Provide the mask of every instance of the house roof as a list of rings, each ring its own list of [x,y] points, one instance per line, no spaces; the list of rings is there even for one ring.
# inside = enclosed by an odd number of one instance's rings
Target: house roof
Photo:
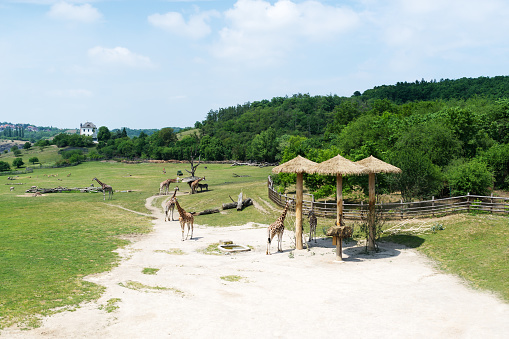
[[[96,128],[96,126],[91,122],[87,122],[83,124],[80,126],[83,128]]]

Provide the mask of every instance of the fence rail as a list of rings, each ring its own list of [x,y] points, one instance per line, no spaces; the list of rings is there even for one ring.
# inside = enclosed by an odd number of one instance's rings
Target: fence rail
[[[392,219],[400,219],[422,217],[435,217],[464,212],[500,214],[509,214],[509,198],[490,196],[467,195],[442,199],[433,199],[425,201],[412,202],[386,203],[376,203],[376,209],[382,213],[384,217]],[[335,218],[337,214],[337,205],[335,201],[315,201],[313,195],[309,194],[304,194],[303,205],[303,212],[306,213],[310,210],[314,209],[315,214],[322,217]],[[353,204],[343,203],[343,215],[345,219],[363,219],[367,217],[368,209],[368,204]],[[274,188],[271,178],[269,176],[268,185],[268,195],[271,200],[282,207],[286,204],[287,199],[295,199],[295,195],[283,195],[277,192]]]

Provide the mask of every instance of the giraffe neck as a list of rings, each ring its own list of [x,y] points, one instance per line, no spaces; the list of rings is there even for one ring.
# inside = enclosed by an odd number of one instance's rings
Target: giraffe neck
[[[169,199],[171,200],[175,198],[177,190],[174,190],[174,192],[171,198]]]
[[[102,183],[99,179],[95,178],[96,181],[103,187],[107,184]]]
[[[285,206],[285,208],[282,213],[278,220],[282,223],[284,222],[287,212],[289,205],[289,201],[288,201]]]
[[[178,202],[178,201],[179,200],[175,201],[175,203],[180,215],[183,216],[184,214],[185,212],[186,214],[185,210],[183,210]]]

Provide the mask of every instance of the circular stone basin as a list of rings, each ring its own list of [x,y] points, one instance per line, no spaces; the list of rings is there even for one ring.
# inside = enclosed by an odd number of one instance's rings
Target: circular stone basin
[[[221,244],[223,245],[219,245],[218,247],[221,251],[229,253],[240,252],[250,251],[251,250],[250,248],[243,245],[233,244]]]

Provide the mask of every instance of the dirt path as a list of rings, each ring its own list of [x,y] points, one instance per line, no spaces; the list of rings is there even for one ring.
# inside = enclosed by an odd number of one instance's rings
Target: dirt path
[[[290,251],[291,236],[284,234],[283,252],[265,256],[266,229],[247,226],[217,228],[195,227],[193,240],[181,241],[179,222],[165,222],[162,212],[152,207],[150,199],[147,204],[157,218],[154,222],[154,231],[119,252],[123,259],[121,264],[110,272],[88,277],[87,280],[106,286],[106,292],[97,302],[85,304],[75,312],[65,312],[45,319],[42,327],[30,331],[6,330],[1,333],[1,338],[288,338],[329,338],[342,336],[391,338],[400,337],[425,338],[504,338],[509,332],[509,306],[491,295],[472,290],[455,277],[437,272],[428,260],[414,251],[392,244],[382,244],[383,252],[373,256],[362,255],[353,243],[345,244],[345,263],[334,263],[334,249],[329,241],[321,240],[308,251]],[[208,255],[198,251],[227,238],[239,244],[253,246],[253,251],[232,255]],[[116,300],[117,309],[109,313],[105,310],[108,300]],[[142,274],[143,268],[158,268],[156,275]],[[228,276],[236,281],[221,279]]]

